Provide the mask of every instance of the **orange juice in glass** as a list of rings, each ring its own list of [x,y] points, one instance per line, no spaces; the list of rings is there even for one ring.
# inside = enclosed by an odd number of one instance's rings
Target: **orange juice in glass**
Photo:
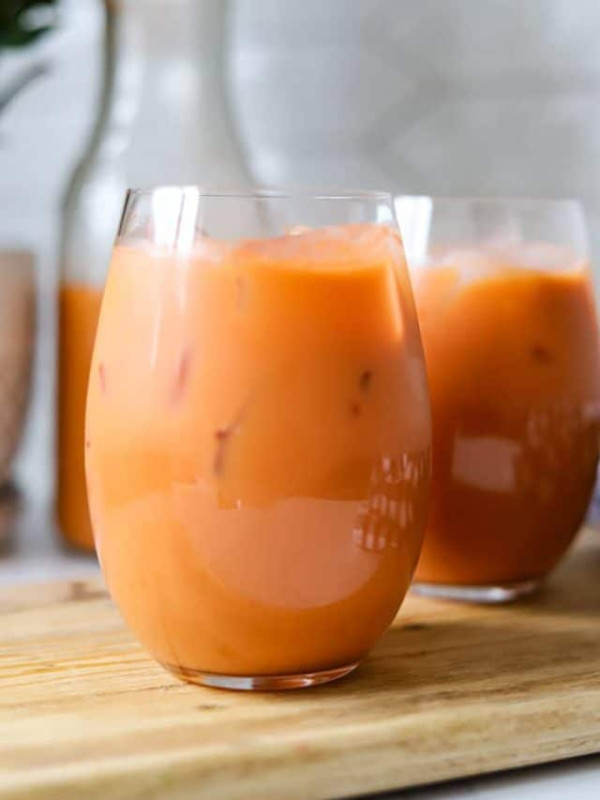
[[[163,188],[129,193],[104,296],[89,382],[85,449],[90,506],[98,553],[109,589],[133,631],[159,663],[188,681],[235,689],[281,689],[313,685],[339,678],[353,669],[391,624],[410,582],[422,542],[430,480],[430,414],[423,355],[401,242],[388,195],[375,193],[322,196],[277,193],[211,194],[196,188]]]
[[[423,550],[416,575],[417,588],[430,594],[474,601],[504,601],[533,591],[564,554],[582,524],[593,487],[597,467],[600,408],[600,361],[595,303],[588,269],[585,226],[580,206],[570,201],[434,200],[427,198],[402,198],[397,204],[407,242],[430,386],[433,422],[433,464],[432,503]]]

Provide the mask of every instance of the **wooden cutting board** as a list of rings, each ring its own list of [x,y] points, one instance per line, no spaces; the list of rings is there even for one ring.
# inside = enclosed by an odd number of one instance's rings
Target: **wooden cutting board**
[[[276,695],[235,693],[191,687],[176,681],[147,657],[130,636],[99,583],[75,582],[16,588],[0,594],[0,798],[195,800],[254,800],[341,797],[415,785],[600,751],[600,534],[589,532],[538,598],[513,607],[472,607],[410,597],[395,625],[360,670],[337,685]]]

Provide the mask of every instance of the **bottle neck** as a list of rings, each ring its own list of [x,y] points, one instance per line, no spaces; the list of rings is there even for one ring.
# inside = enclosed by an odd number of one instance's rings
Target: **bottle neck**
[[[229,106],[225,75],[226,23],[229,3],[222,0],[102,0],[105,13],[101,98],[89,141],[82,159],[75,171],[66,200],[67,208],[71,197],[76,197],[92,171],[97,174],[119,168],[126,186],[170,183],[214,185],[246,185],[251,182]]]
[[[143,42],[144,56],[144,73],[139,110],[131,146],[126,157],[127,179],[130,185],[154,183],[188,183],[247,184],[249,180],[235,126],[229,107],[225,76],[226,25],[229,3],[223,0],[145,0],[143,3],[132,3],[130,9]]]
[[[123,0],[102,0],[105,20],[102,51],[102,73],[101,92],[96,116],[83,162],[114,162],[124,153],[129,142],[130,133],[136,110],[136,86],[138,82],[138,71],[136,62],[135,31],[125,12]]]

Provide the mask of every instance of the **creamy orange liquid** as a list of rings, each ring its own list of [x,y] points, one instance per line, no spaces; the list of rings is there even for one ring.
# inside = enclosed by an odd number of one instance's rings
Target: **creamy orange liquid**
[[[594,481],[597,463],[600,392],[598,333],[592,292],[585,268],[564,264],[564,271],[542,272],[517,261],[484,254],[466,254],[464,259],[448,257],[443,265],[424,270],[416,279],[415,291],[427,363],[433,415],[433,466],[432,507],[416,579],[427,582],[458,584],[493,584],[537,578],[548,572],[564,553],[582,523]]]
[[[59,311],[58,463],[57,478],[57,513],[60,530],[69,543],[85,549],[93,549],[94,545],[88,507],[84,463],[84,438],[86,395],[95,334],[102,296],[101,290],[81,284],[65,284],[60,288]]]
[[[398,269],[401,250],[395,234],[375,226],[355,226],[229,247],[204,240],[193,257],[174,257],[122,244],[116,248],[106,291],[90,379],[87,422],[87,468],[96,541],[109,588],[132,629],[160,662],[177,669],[239,675],[289,674],[350,664],[361,658],[391,622],[408,587],[419,552],[428,497],[430,425],[424,367],[406,278]]]

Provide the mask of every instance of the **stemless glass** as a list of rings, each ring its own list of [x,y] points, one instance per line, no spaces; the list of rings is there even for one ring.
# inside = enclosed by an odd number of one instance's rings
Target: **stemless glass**
[[[581,526],[592,491],[597,466],[600,405],[600,367],[597,320],[588,266],[586,230],[582,209],[575,201],[523,200],[441,199],[400,197],[395,201],[409,260],[426,357],[433,416],[433,461],[432,502],[422,555],[416,573],[417,591],[472,601],[502,602],[533,591],[566,551]]]
[[[324,683],[349,673],[389,626],[406,592],[418,558],[427,508],[430,478],[430,414],[424,362],[413,300],[390,196],[377,193],[326,195],[268,192],[215,194],[196,188],[162,187],[128,194],[104,296],[89,382],[86,439],[86,469],[96,546],[109,589],[134,633],[161,664],[186,681],[234,689],[284,689]]]

